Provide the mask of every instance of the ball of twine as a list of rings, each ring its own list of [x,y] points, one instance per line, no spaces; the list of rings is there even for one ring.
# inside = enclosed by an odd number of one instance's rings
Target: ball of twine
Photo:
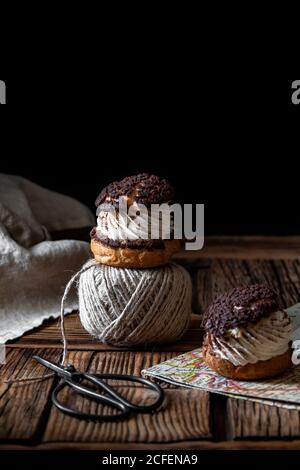
[[[192,290],[190,276],[184,268],[175,264],[171,264],[155,269],[124,269],[97,264],[84,271],[80,275],[78,288],[80,317],[83,327],[93,336],[103,342],[121,346],[144,344],[172,342],[179,339],[184,333],[189,325],[191,313],[191,300]]]
[[[62,366],[66,365],[68,349],[68,342],[65,327],[64,318],[65,302],[74,283],[79,279],[79,304],[81,321],[85,329],[99,340],[120,346],[139,345],[137,344],[171,342],[180,338],[188,327],[190,321],[192,289],[190,277],[187,271],[181,266],[173,264],[154,269],[139,270],[115,268],[97,264],[94,260],[90,260],[76,273],[72,276],[65,289],[61,302],[60,316],[61,320],[61,330],[63,342],[63,353],[61,361]],[[56,374],[52,372],[32,378],[25,378],[5,380],[4,383],[11,383],[37,381],[51,378]]]

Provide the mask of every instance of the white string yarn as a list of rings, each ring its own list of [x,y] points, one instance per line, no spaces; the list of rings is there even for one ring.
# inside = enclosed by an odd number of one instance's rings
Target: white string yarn
[[[63,352],[61,365],[65,365],[68,347],[64,318],[64,303],[75,281],[79,279],[78,291],[79,299],[79,310],[81,322],[84,328],[93,336],[104,342],[119,346],[173,342],[181,338],[189,326],[191,314],[191,306],[192,288],[190,276],[184,268],[175,264],[170,264],[163,267],[151,269],[131,269],[117,268],[99,264],[93,259],[88,262],[71,278],[66,287],[62,298],[60,314],[61,322],[61,331],[63,342]],[[4,383],[25,382],[35,380],[41,380],[54,376],[53,372],[36,377],[5,380]]]
[[[104,342],[119,346],[129,346],[144,344],[174,342],[182,336],[188,327],[191,314],[191,300],[192,290],[190,276],[184,268],[175,264],[170,264],[163,267],[151,269],[126,269],[97,264],[90,264],[88,269],[83,269],[80,274],[78,291],[80,319],[83,326],[92,336]]]
[[[90,269],[91,267],[96,265],[97,264],[94,258],[86,263],[85,264],[76,274],[72,276],[65,288],[65,289],[61,302],[60,314],[61,326],[61,331],[63,342],[63,354],[61,362],[61,365],[64,365],[65,363],[67,353],[68,345],[65,329],[64,318],[64,305],[68,295],[74,283],[81,275],[83,273]]]

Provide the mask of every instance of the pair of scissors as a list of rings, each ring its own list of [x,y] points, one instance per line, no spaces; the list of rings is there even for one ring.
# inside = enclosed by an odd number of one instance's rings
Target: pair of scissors
[[[99,421],[114,421],[128,417],[130,413],[149,413],[158,409],[164,400],[164,393],[162,388],[158,385],[144,378],[138,376],[118,374],[94,374],[78,372],[71,364],[64,366],[55,364],[36,355],[32,358],[55,373],[62,379],[52,392],[52,402],[62,412],[77,418]],[[110,406],[119,412],[112,414],[90,414],[68,407],[59,400],[58,395],[67,385],[81,395]],[[121,381],[126,381],[143,384],[146,388],[155,392],[157,396],[155,401],[148,405],[137,405],[131,402],[126,399],[109,385],[104,381],[110,379]],[[83,381],[88,381],[99,389],[102,393],[97,392],[95,389],[82,384]]]

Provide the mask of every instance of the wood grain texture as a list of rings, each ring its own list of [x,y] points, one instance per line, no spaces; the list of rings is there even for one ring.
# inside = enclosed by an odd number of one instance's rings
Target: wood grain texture
[[[64,415],[54,408],[52,409],[43,438],[43,442],[59,441],[86,442],[104,441],[108,443],[115,442],[169,442],[193,439],[202,439],[211,437],[209,403],[209,394],[198,390],[186,389],[178,389],[166,384],[165,388],[166,398],[162,407],[159,411],[152,414],[133,414],[130,419],[119,422],[103,422],[99,423],[79,421],[71,417]],[[108,352],[104,353],[95,352],[87,370],[93,372],[97,371],[132,374],[139,375],[142,369],[163,361],[177,354],[173,352],[163,353]],[[112,409],[107,409],[100,404],[84,399],[77,395],[70,396],[70,392],[66,390],[60,395],[63,401],[71,399],[72,406],[94,413],[111,413]],[[148,392],[142,387],[123,386],[119,383],[119,392],[129,399],[138,403],[150,403],[152,392]],[[69,358],[72,362],[72,352]],[[77,352],[77,357],[81,354]]]
[[[300,236],[286,236],[284,237],[272,236],[209,236],[205,238],[205,244],[202,250],[198,251],[184,251],[174,256],[174,261],[188,265],[201,266],[203,258],[209,258],[214,259],[218,258],[229,259],[296,259],[300,257]]]
[[[255,450],[290,451],[300,451],[300,440],[296,439],[281,439],[271,440],[266,438],[259,440],[241,440],[221,441],[217,442],[210,440],[188,440],[174,442],[148,443],[141,443],[135,442],[131,443],[125,442],[113,442],[109,443],[105,442],[57,442],[42,443],[35,446],[30,445],[12,444],[5,444],[1,445],[0,450],[20,451],[29,450],[42,450],[75,451],[79,450],[86,451],[109,451],[113,450],[122,451],[135,451],[139,450],[148,451],[153,450],[170,451],[174,450],[183,451],[189,450],[210,451],[224,450],[227,451]]]
[[[145,345],[134,348],[122,348],[102,343],[90,336],[81,325],[78,312],[66,316],[65,320],[66,332],[68,340],[69,349],[98,351],[116,351],[141,350],[141,348],[146,351],[188,351],[197,348],[201,344],[202,332],[200,329],[200,319],[198,315],[193,314],[191,318],[191,323],[189,329],[181,340],[175,343],[159,345]],[[41,326],[25,334],[21,338],[7,343],[7,348],[55,348],[53,349],[63,348],[61,337],[59,322],[58,320],[48,320]]]
[[[0,439],[7,440],[23,440],[34,441],[38,439],[43,421],[44,415],[47,411],[48,404],[50,406],[49,396],[53,382],[53,378],[37,382],[33,381],[24,383],[4,383],[5,380],[13,380],[23,378],[33,378],[37,376],[41,376],[46,373],[45,368],[32,359],[33,352],[56,362],[61,354],[57,351],[43,350],[37,350],[34,352],[31,350],[23,350],[21,355],[17,350],[10,350],[7,357],[7,363],[1,369],[0,402]]]
[[[213,291],[211,271],[211,262],[204,267],[199,268],[197,274],[195,289],[195,293],[197,300],[196,300],[198,311],[200,314],[204,312],[211,302],[213,297]]]
[[[261,404],[249,401],[233,399],[229,399],[227,405],[228,427],[228,439],[262,438],[286,438],[291,437],[295,438],[300,436],[300,415],[298,411],[285,409]]]
[[[296,303],[300,300],[300,260],[237,260],[217,259],[211,261],[210,267],[204,270],[202,268],[198,272],[198,283],[197,287],[199,302],[202,310],[206,308],[212,300],[221,294],[234,287],[256,283],[266,283],[272,287],[278,294],[282,307],[287,307]]]

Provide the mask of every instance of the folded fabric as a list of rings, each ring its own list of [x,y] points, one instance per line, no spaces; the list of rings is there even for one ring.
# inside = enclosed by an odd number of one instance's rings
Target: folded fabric
[[[93,215],[88,208],[79,202],[67,196],[43,188],[21,177],[0,174],[0,343],[19,337],[25,332],[41,324],[47,318],[59,316],[60,303],[64,288],[68,280],[90,256],[89,246],[86,242],[71,240],[51,241],[50,232],[94,225],[95,220]],[[66,313],[78,308],[78,302],[75,293],[68,298]]]

